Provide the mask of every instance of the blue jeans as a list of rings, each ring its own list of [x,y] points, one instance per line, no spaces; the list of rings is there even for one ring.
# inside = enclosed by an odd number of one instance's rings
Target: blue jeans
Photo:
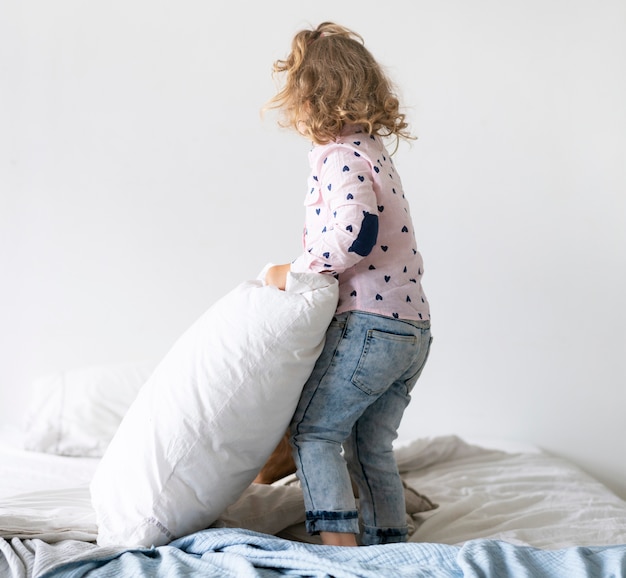
[[[368,313],[352,311],[335,316],[328,329],[324,348],[304,388],[291,424],[291,443],[305,502],[307,531],[312,534],[334,532],[361,534],[360,543],[367,545],[406,541],[408,533],[403,488],[392,448],[403,413],[410,400],[410,393],[426,362],[431,343],[430,322],[401,320]],[[358,490],[361,525],[351,480]]]

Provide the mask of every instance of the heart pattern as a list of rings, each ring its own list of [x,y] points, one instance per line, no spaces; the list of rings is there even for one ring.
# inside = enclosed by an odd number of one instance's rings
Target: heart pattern
[[[309,181],[307,219],[303,237],[305,246],[317,268],[326,271],[339,271],[333,274],[340,280],[340,306],[345,310],[356,309],[373,312],[395,318],[429,318],[428,306],[421,289],[420,279],[422,275],[421,258],[416,248],[407,202],[391,158],[376,135],[367,135],[359,130],[358,138],[338,139],[330,145],[315,145],[311,154],[312,173]],[[350,277],[350,288],[346,287],[342,292],[342,271],[355,264],[358,268]],[[371,202],[373,189],[376,197],[375,203]],[[348,256],[358,254],[356,259]]]

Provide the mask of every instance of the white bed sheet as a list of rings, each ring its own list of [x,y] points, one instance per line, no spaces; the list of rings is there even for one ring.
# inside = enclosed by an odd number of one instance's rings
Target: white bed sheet
[[[523,452],[511,453],[472,445],[455,436],[442,436],[403,444],[396,448],[396,457],[405,482],[440,505],[436,510],[412,516],[415,528],[411,541],[460,545],[469,540],[479,538],[501,539],[516,544],[547,548],[626,544],[626,503],[574,465],[533,448]],[[0,435],[0,537],[40,538],[51,543],[69,539],[94,542],[97,530],[89,493],[89,482],[98,462],[98,458],[69,458],[25,451],[15,447],[16,436]],[[302,525],[304,510],[300,490],[296,485],[283,481],[271,486],[255,486],[223,515],[219,525],[239,527],[309,542]]]
[[[24,450],[24,434],[17,428],[5,426],[0,429],[0,499],[22,493],[63,489],[70,487],[81,486],[88,484],[92,477],[99,460],[97,458],[67,457]]]
[[[484,538],[503,540],[513,544],[553,549],[574,546],[596,546],[626,544],[626,502],[572,463],[539,450],[511,453],[473,446],[454,436],[417,441],[396,451],[396,456],[405,481],[440,505],[437,511],[414,516],[419,529],[411,536],[411,541],[460,545],[471,539]]]
[[[88,486],[99,460],[95,458],[73,458],[23,450],[23,434],[18,429],[4,426],[0,431],[0,537],[39,538],[46,541],[55,542],[66,539],[89,541],[95,540],[97,528],[88,490]]]

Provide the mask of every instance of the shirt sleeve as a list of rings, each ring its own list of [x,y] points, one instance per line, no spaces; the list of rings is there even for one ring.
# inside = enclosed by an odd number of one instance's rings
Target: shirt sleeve
[[[323,210],[326,218],[321,221],[313,223],[307,218],[307,229],[322,229],[318,234],[312,235],[312,240],[305,242],[305,251],[291,264],[291,270],[298,272],[302,271],[332,273],[341,273],[354,265],[369,254],[375,245],[378,235],[378,211],[371,164],[369,160],[358,151],[345,144],[334,144],[328,146],[320,163],[317,177],[323,202],[312,211]]]

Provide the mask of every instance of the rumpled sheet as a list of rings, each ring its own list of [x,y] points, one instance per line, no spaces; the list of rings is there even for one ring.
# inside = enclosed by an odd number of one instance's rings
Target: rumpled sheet
[[[30,492],[0,498],[0,559],[0,578],[26,578],[47,576],[96,576],[256,576],[380,576],[386,578],[413,576],[555,577],[574,578],[605,576],[625,577],[626,525],[626,503],[574,465],[540,452],[533,454],[512,454],[473,446],[454,436],[417,440],[396,450],[396,458],[406,483],[439,503],[439,509],[416,514],[412,517],[416,530],[408,544],[352,549],[332,548],[292,541],[311,539],[292,530],[302,528],[303,507],[300,489],[289,486],[256,486],[223,515],[222,526],[184,537],[167,546],[151,550],[103,549],[94,544],[97,529],[86,486]]]
[[[97,535],[97,526],[87,486],[82,487],[24,493],[0,501],[0,537],[15,537],[23,539],[36,538],[52,543],[64,540],[96,541]]]
[[[626,545],[588,548],[579,547],[557,550],[543,550],[490,540],[472,540],[461,546],[426,543],[412,543],[354,548],[330,547],[292,542],[276,537],[238,529],[209,529],[177,540],[168,545],[152,549],[140,549],[99,556],[95,559],[76,560],[58,567],[46,574],[44,578],[116,578],[122,576],[149,576],[153,577],[198,576],[213,578],[267,578],[281,576],[356,578],[437,578],[441,577],[486,578],[492,577],[575,578],[609,576],[626,576]]]
[[[0,577],[5,578],[38,578],[47,572],[61,565],[72,561],[100,557],[112,556],[121,553],[123,548],[109,549],[98,547],[95,543],[78,540],[63,540],[52,544],[39,539],[23,539],[16,538],[8,539],[0,538]]]
[[[440,505],[436,511],[413,516],[417,528],[410,541],[461,545],[471,539],[487,539],[504,541],[521,546],[554,549],[576,546],[599,546],[626,543],[626,502],[608,490],[602,483],[588,475],[573,463],[544,452],[530,453],[509,453],[487,450],[467,444],[456,436],[417,440],[396,452],[396,458],[403,476],[408,485],[419,490]]]

